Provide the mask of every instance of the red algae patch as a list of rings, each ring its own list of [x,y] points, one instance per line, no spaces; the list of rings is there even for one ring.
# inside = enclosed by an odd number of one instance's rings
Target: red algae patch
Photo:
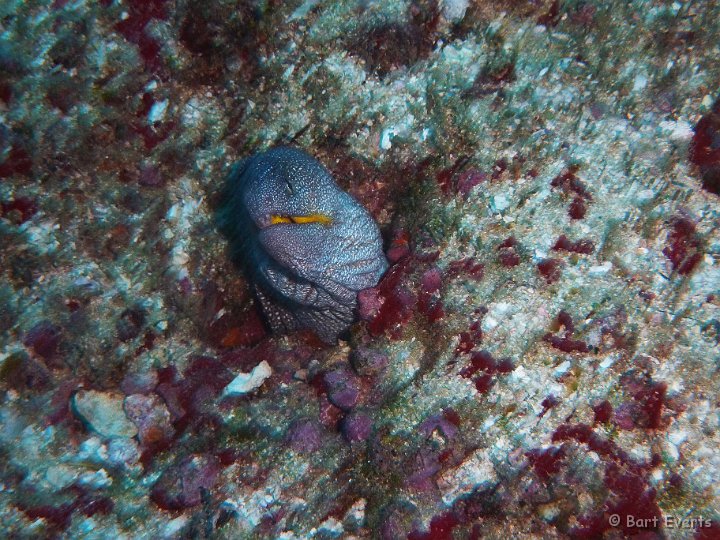
[[[673,270],[678,272],[681,275],[686,275],[692,272],[703,257],[702,245],[702,241],[696,231],[696,226],[694,222],[688,218],[683,216],[677,216],[672,219],[670,224],[672,228],[668,234],[667,239],[668,245],[663,250],[663,254],[670,260]]]

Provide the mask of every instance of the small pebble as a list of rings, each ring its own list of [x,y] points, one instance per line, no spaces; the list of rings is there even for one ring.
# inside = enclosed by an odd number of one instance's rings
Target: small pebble
[[[106,438],[119,437],[134,437],[137,433],[137,428],[126,416],[123,409],[123,398],[121,394],[101,392],[91,390],[87,391],[79,390],[72,399],[72,407],[76,415],[91,429]]]

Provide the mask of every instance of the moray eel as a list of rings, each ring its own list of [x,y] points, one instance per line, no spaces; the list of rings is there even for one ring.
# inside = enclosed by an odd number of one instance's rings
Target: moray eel
[[[326,168],[304,151],[289,147],[278,147],[252,156],[234,166],[227,180],[221,209],[218,214],[221,229],[229,241],[232,259],[242,268],[249,279],[269,325],[274,332],[283,333],[303,329],[312,329],[324,342],[333,343],[354,322],[358,291],[376,285],[388,266],[382,247],[380,232],[372,217],[355,199],[339,188]]]

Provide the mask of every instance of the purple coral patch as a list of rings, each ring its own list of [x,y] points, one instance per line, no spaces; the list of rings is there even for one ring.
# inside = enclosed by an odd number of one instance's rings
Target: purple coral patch
[[[220,469],[220,462],[212,455],[194,454],[188,456],[176,464],[165,470],[154,486],[151,492],[151,500],[161,508],[168,510],[181,510],[200,505],[203,491],[210,491],[215,486]]]
[[[342,421],[341,427],[343,435],[348,442],[360,442],[368,439],[371,434],[373,426],[373,422],[370,416],[362,412],[350,412]]]
[[[45,320],[38,323],[28,331],[23,340],[24,345],[32,350],[39,356],[45,360],[50,361],[56,356],[62,336],[61,328],[49,321]]]
[[[302,453],[313,453],[320,449],[322,445],[322,428],[315,420],[308,419],[295,420],[288,430],[287,437],[290,446],[296,451]]]

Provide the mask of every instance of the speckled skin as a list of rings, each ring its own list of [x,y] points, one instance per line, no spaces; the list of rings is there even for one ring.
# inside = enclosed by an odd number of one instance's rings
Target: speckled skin
[[[331,343],[353,323],[358,291],[376,285],[388,266],[382,248],[382,241],[377,225],[367,211],[354,199],[338,187],[327,170],[315,159],[304,151],[288,147],[279,147],[255,155],[235,165],[227,181],[225,203],[221,213],[221,225],[231,244],[233,258],[244,270],[251,280],[270,327],[277,332],[286,332],[305,328],[313,330],[322,340]],[[318,223],[271,223],[270,215],[305,216],[314,214],[327,215],[333,222],[329,225]]]

